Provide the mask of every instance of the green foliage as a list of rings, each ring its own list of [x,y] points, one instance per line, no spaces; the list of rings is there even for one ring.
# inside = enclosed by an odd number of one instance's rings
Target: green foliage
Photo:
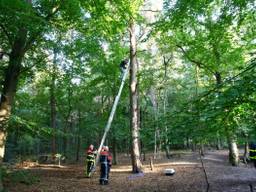
[[[217,137],[224,138],[229,130],[237,134],[242,142],[246,135],[255,136],[255,69],[253,65],[248,65],[248,61],[254,59],[251,55],[255,50],[255,22],[254,2],[242,0],[232,1],[211,1],[205,0],[193,1],[164,1],[164,8],[160,14],[160,19],[151,25],[147,23],[141,11],[143,1],[116,0],[112,1],[102,0],[98,1],[90,0],[53,0],[35,0],[30,5],[27,1],[9,0],[0,0],[0,40],[1,48],[9,54],[12,43],[19,33],[19,29],[25,28],[27,32],[26,43],[27,48],[23,60],[18,89],[9,128],[10,146],[23,155],[46,153],[51,151],[52,138],[56,136],[57,154],[64,154],[65,148],[63,142],[68,139],[68,150],[73,158],[80,138],[84,149],[89,143],[98,144],[102,134],[114,99],[120,84],[120,72],[119,65],[121,61],[129,56],[128,27],[132,19],[139,23],[135,30],[151,34],[138,34],[138,41],[139,78],[140,95],[139,99],[141,114],[141,135],[143,150],[153,150],[155,134],[159,130],[158,143],[162,142],[164,147],[165,138],[173,146],[183,146],[185,142],[200,143],[215,143]],[[129,150],[129,100],[128,81],[122,95],[107,143],[111,146],[115,140],[120,151]],[[52,93],[55,97],[56,107],[56,131],[51,128],[51,104],[50,100]],[[5,71],[8,65],[8,59],[0,60],[0,77],[4,78]],[[217,82],[216,74],[220,74],[222,82]],[[153,90],[154,99],[152,99],[151,90]],[[140,39],[141,35],[148,38]],[[35,151],[35,146],[39,146]]]

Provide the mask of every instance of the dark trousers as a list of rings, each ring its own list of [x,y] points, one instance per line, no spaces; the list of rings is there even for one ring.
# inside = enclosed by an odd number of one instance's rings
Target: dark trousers
[[[107,178],[108,180],[109,176],[111,165],[108,164],[108,169]]]
[[[256,168],[256,160],[253,160],[254,168]]]
[[[101,169],[100,180],[100,184],[107,184],[108,183],[109,167],[107,163],[108,162],[102,162],[101,165]]]

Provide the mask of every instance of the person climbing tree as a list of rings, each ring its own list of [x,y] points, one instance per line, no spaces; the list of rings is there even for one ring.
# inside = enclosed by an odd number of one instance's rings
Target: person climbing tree
[[[127,64],[128,66],[129,59],[125,59],[121,61],[120,66],[121,76],[120,74],[120,79],[122,79],[126,69],[127,69]]]
[[[87,151],[86,164],[86,177],[90,178],[95,164],[95,159],[97,152],[97,150],[95,150],[93,145],[91,144],[88,149]]]
[[[250,147],[249,152],[249,156],[250,160],[253,162],[255,169],[256,167],[256,143],[255,142],[251,142],[249,147]]]
[[[102,149],[102,151],[100,153],[100,162],[101,166],[100,173],[101,171],[100,176],[100,180],[99,180],[101,185],[106,185],[108,184],[109,174],[110,169],[109,165],[111,165],[111,159],[112,159],[109,153],[109,150],[107,146],[103,146]]]

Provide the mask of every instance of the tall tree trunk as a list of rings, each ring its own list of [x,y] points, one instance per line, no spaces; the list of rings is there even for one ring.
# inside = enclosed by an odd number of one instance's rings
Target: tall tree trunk
[[[232,131],[228,131],[228,138],[229,154],[229,162],[234,166],[238,166],[239,162],[239,152],[237,146],[236,139],[233,133],[230,132]]]
[[[16,91],[19,77],[21,70],[22,65],[22,60],[24,56],[24,48],[26,41],[27,35],[27,31],[24,29],[20,29],[20,30],[13,44],[11,53],[9,57],[9,64],[5,74],[5,76],[2,93],[0,103],[0,191],[4,190],[3,189],[2,180],[2,171],[1,173],[2,163],[5,151],[5,144],[7,136],[7,126],[9,118],[11,114],[11,109],[14,98]]]
[[[214,74],[216,82],[216,87],[219,88],[221,86],[222,82],[222,80],[220,72],[216,71]],[[217,144],[216,146],[217,150],[219,150],[222,148],[221,144],[221,140],[219,132],[218,131],[216,135],[217,139],[216,137]],[[218,91],[217,94],[218,96],[220,93],[220,91]]]
[[[80,158],[81,141],[80,130],[81,132],[81,112],[79,108],[78,110],[78,120],[77,127],[78,125],[77,132],[76,147],[76,161],[78,162]]]
[[[167,120],[166,113],[167,99],[168,99],[167,90],[164,91],[164,96],[163,111],[165,119],[164,125],[165,127],[165,150],[166,156],[169,160],[171,156],[170,155],[169,139],[168,138],[168,128],[166,118]]]
[[[160,137],[160,132],[158,124],[158,105],[156,97],[156,92],[154,88],[152,87],[151,87],[149,92],[149,96],[153,107],[154,115],[155,124],[154,127],[155,125],[154,142],[154,159],[156,159],[158,155],[159,157],[160,147],[160,142],[161,144]]]
[[[244,147],[243,162],[246,163],[247,163],[247,161],[249,158],[249,147],[248,136],[246,136],[246,140],[244,146]]]
[[[195,77],[196,89],[195,96],[198,97],[199,79],[200,81],[199,76],[199,68],[196,64],[195,69]],[[200,118],[201,114],[200,110],[196,105],[197,115],[197,120],[199,129],[202,129],[202,125],[200,121]],[[200,138],[199,149],[199,154],[202,156],[204,156],[204,144],[202,140],[202,138]]]
[[[166,108],[168,104],[168,88],[166,87],[167,77],[167,67],[171,61],[173,57],[173,55],[171,55],[168,59],[164,56],[163,55],[164,72],[164,93],[163,110],[164,115],[165,121],[164,119],[165,135],[164,140],[165,146],[165,150],[166,156],[169,160],[171,158],[170,154],[170,150],[168,134],[167,118],[166,115]]]
[[[77,137],[77,141],[76,152],[76,162],[78,162],[80,158],[80,154],[81,144],[81,136],[78,135]]]
[[[142,110],[140,110],[140,128],[142,128],[146,127],[146,117],[145,113],[146,111],[146,107]],[[140,142],[140,150],[141,154],[140,154],[142,161],[146,161],[146,155],[144,144],[142,140]]]
[[[217,132],[216,137],[217,137],[216,140],[216,149],[218,150],[222,149],[221,144],[221,140],[219,132]]]
[[[68,95],[67,100],[68,98],[68,109],[66,119],[66,123],[64,127],[64,132],[63,145],[63,149],[64,155],[67,159],[68,157],[68,149],[70,145],[69,146],[69,141],[70,137],[69,137],[68,133],[71,133],[73,120],[72,115],[72,103],[71,103],[73,95],[73,91],[71,81],[73,74],[73,69],[72,67],[70,72],[69,70],[69,81],[70,81],[67,89]]]
[[[57,48],[54,48],[54,55],[52,68],[52,72],[51,76],[52,76],[51,82],[50,93],[50,98],[51,116],[51,127],[53,130],[52,143],[52,147],[51,152],[52,150],[52,155],[53,157],[56,153],[56,106],[55,89],[56,74],[57,56]]]
[[[136,45],[135,26],[134,21],[131,19],[129,28],[130,32],[130,84],[130,111],[131,115],[130,122],[132,137],[132,148],[131,152],[132,168],[133,173],[137,173],[142,172],[142,164],[140,158],[139,139],[139,135],[138,114],[138,91],[137,74],[138,64],[136,58]]]

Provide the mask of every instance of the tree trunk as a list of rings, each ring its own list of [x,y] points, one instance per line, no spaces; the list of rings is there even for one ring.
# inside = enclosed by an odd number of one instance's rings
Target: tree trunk
[[[78,120],[77,127],[77,131],[76,136],[77,134],[76,147],[76,161],[78,162],[80,158],[81,143],[82,137],[81,135],[80,137],[81,125],[81,112],[79,107],[78,112]]]
[[[154,154],[153,158],[156,159],[157,155],[157,132],[155,131],[157,131],[155,128],[154,137]]]
[[[229,161],[232,165],[233,166],[238,166],[239,162],[239,152],[237,146],[236,140],[233,134],[232,133],[228,133],[228,137],[229,153]]]
[[[155,159],[159,156],[160,148],[160,142],[161,144],[160,137],[160,132],[158,124],[158,105],[156,97],[155,89],[152,87],[151,87],[149,92],[149,96],[153,107],[154,115],[155,124],[154,127],[155,125],[154,142],[154,159]]]
[[[186,136],[186,143],[185,148],[190,149],[190,140],[188,136]]]
[[[221,144],[221,140],[219,132],[217,132],[216,137],[217,137],[216,140],[216,148],[217,150],[221,150],[222,148]]]
[[[199,68],[196,64],[195,69],[195,82],[196,86],[195,93],[195,97],[198,97],[199,93],[198,90],[200,85],[199,80],[200,82],[199,75]],[[196,106],[197,113],[197,117],[198,127],[201,131],[202,128],[202,125],[200,120],[201,116],[201,112],[199,108]],[[203,138],[200,138],[199,149],[199,154],[202,156],[204,156],[204,145],[202,139]]]
[[[53,157],[56,153],[56,106],[55,89],[56,74],[57,56],[57,50],[58,49],[54,48],[54,54],[52,70],[52,75],[50,91],[50,98],[51,116],[51,128],[53,129],[52,144],[52,155]]]
[[[130,111],[131,115],[130,122],[132,137],[132,148],[131,152],[132,168],[133,173],[137,173],[142,172],[142,164],[140,158],[139,139],[139,135],[138,114],[138,91],[137,74],[138,64],[136,61],[136,42],[135,29],[135,25],[133,19],[132,21],[131,19],[129,28],[130,32],[130,84]]]
[[[205,152],[204,154],[204,145],[201,141],[200,144],[200,146],[199,151],[201,156],[204,156]]]
[[[222,80],[220,72],[216,71],[214,74],[216,82],[216,87],[219,88],[220,88],[221,83],[222,85]],[[216,147],[218,151],[219,150],[222,148],[221,145],[221,140],[220,135],[221,134],[217,133],[216,138],[217,143]],[[219,62],[219,60],[218,55],[217,53],[216,57]],[[217,97],[220,93],[220,91],[217,91]]]
[[[20,29],[20,30],[13,44],[11,53],[9,59],[9,64],[5,74],[5,77],[3,87],[0,104],[0,170],[2,167],[2,163],[5,151],[5,144],[7,136],[7,126],[9,118],[11,114],[11,109],[15,94],[16,94],[19,76],[21,71],[22,64],[22,60],[24,56],[24,49],[23,51],[26,41],[27,35],[27,31],[24,29]],[[0,191],[4,190],[3,189],[2,180],[2,175],[0,175]]]
[[[166,156],[169,160],[171,156],[170,155],[169,139],[168,138],[168,128],[166,118],[167,120],[166,113],[167,99],[168,99],[167,96],[168,96],[167,94],[167,90],[164,91],[164,96],[163,111],[165,119],[164,125],[165,127],[165,150]],[[165,72],[166,74],[166,70],[165,68]]]
[[[141,141],[140,143],[141,155],[143,161],[146,161],[146,156],[143,142]]]
[[[67,159],[69,154],[68,153],[68,148],[71,147],[69,144],[70,135],[69,137],[68,133],[71,133],[72,129],[73,118],[72,115],[72,103],[71,103],[73,95],[73,91],[71,81],[73,74],[73,68],[71,68],[71,72],[69,72],[69,81],[70,81],[67,89],[68,95],[68,109],[66,119],[66,123],[64,127],[64,133],[63,144],[63,148],[65,159],[65,160]]]
[[[81,136],[78,135],[77,137],[77,141],[76,154],[76,162],[78,162],[80,158],[80,154],[81,142]]]
[[[248,139],[247,137],[244,145],[244,149],[243,162],[247,164],[247,162],[249,158],[249,144]]]
[[[116,137],[115,131],[113,128],[113,134],[112,143],[113,157],[113,164],[116,165],[117,163],[117,152]]]

